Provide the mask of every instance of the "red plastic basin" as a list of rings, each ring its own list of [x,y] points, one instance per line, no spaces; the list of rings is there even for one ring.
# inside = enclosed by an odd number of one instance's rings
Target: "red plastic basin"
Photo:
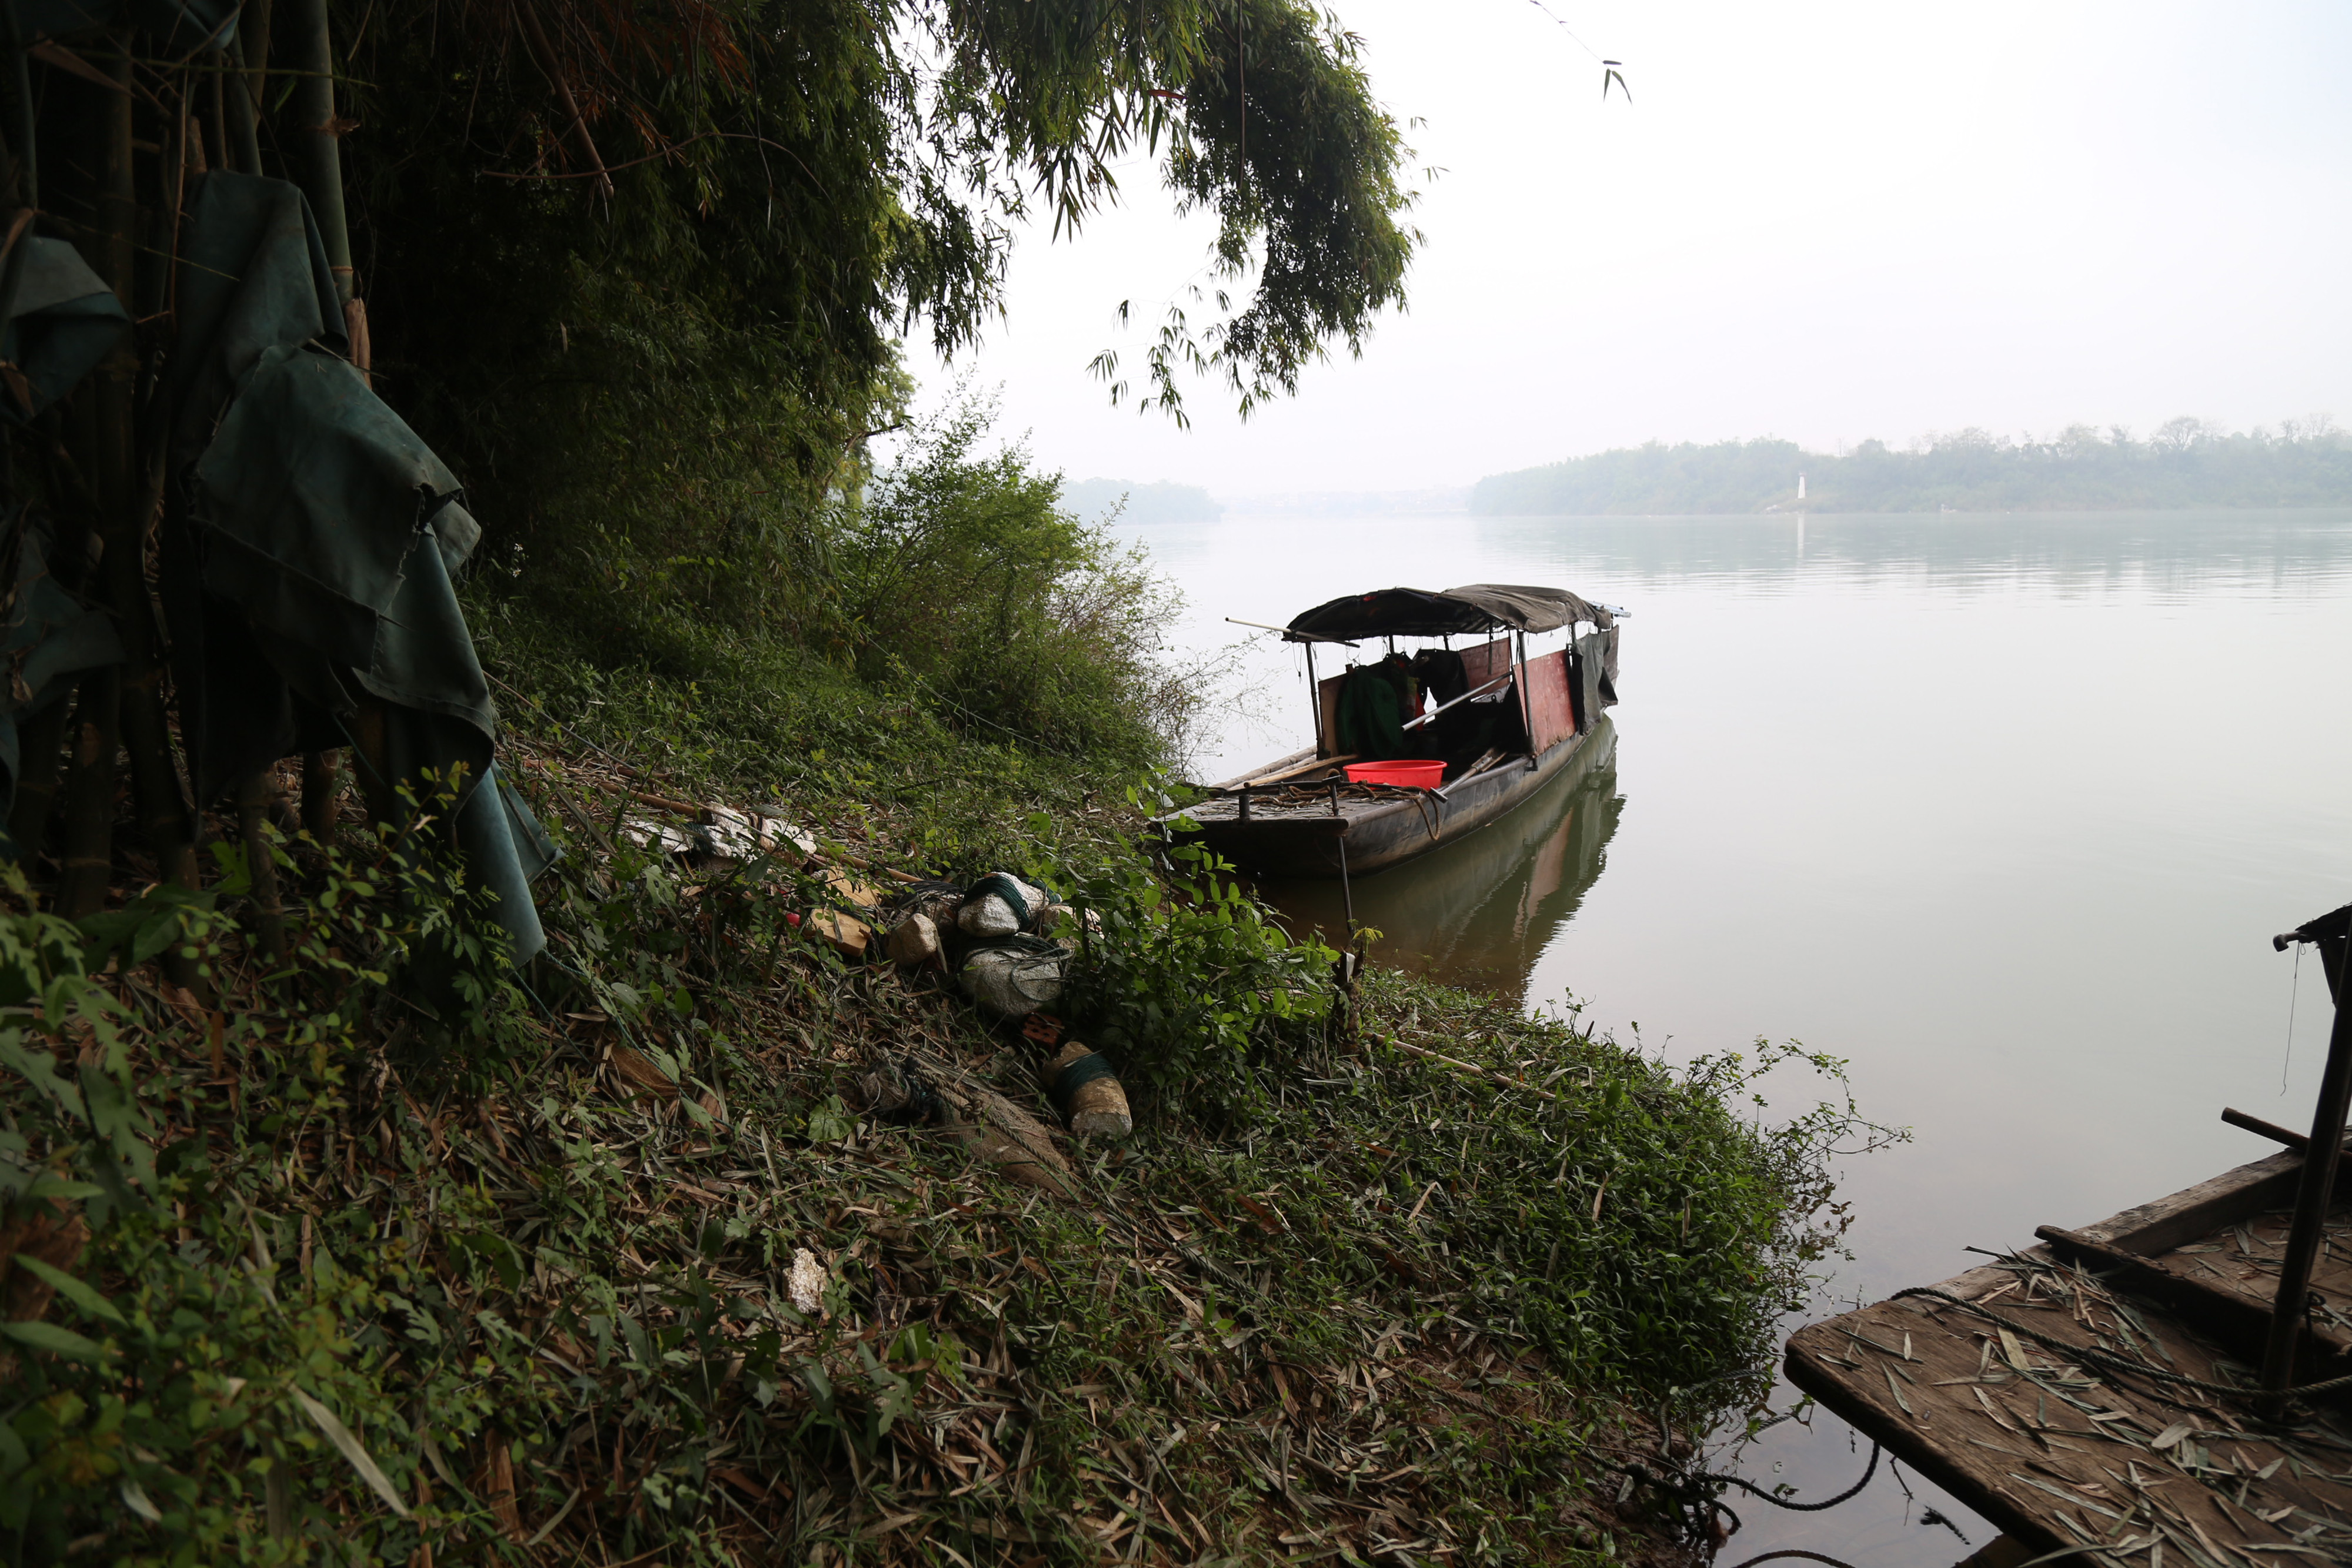
[[[1384,761],[1346,764],[1343,770],[1350,782],[1365,782],[1435,789],[1442,781],[1445,765],[1442,760],[1408,759],[1392,759]]]

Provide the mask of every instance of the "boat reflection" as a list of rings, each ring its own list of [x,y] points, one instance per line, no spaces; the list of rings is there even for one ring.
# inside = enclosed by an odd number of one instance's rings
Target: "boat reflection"
[[[1374,960],[1448,984],[1483,989],[1523,1004],[1528,975],[1556,931],[1571,917],[1600,874],[1623,804],[1616,790],[1613,725],[1604,717],[1592,738],[1589,764],[1569,771],[1500,820],[1451,846],[1351,883],[1355,917],[1383,934],[1371,951]],[[1311,926],[1336,946],[1346,929],[1342,891],[1338,881],[1267,881],[1257,889],[1302,934]]]

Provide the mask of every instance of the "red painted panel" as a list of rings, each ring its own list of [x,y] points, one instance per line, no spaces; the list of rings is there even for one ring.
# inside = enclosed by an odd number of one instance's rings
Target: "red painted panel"
[[[1533,752],[1538,756],[1554,744],[1577,733],[1570,689],[1566,649],[1533,659],[1528,668],[1528,695]]]
[[[1511,662],[1511,643],[1508,638],[1497,638],[1485,644],[1460,649],[1469,689],[1474,690],[1501,673]]]

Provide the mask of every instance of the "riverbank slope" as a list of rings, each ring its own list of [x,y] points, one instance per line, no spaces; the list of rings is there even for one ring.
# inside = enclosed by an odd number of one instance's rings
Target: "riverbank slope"
[[[10,1387],[0,1494],[26,1562],[98,1548],[118,1561],[917,1562],[1248,1561],[1669,1562],[1703,1548],[1720,1526],[1706,1485],[1636,1485],[1689,1462],[1686,1438],[1762,1389],[1773,1324],[1836,1229],[1822,1160],[1843,1110],[1764,1129],[1734,1109],[1757,1062],[1727,1058],[1678,1072],[1609,1041],[1373,968],[1351,1020],[1329,1017],[1328,952],[1294,946],[1211,867],[1153,859],[1135,800],[1070,759],[994,744],[785,651],[718,642],[656,659],[526,601],[475,605],[488,663],[509,694],[509,768],[565,853],[537,889],[550,952],[519,971],[426,844],[376,837],[351,801],[332,843],[281,846],[289,957],[266,964],[248,945],[236,857],[205,895],[141,887],[128,861],[109,915],[68,928],[18,882],[1,928],[15,1004],[5,1036]],[[845,956],[812,933],[847,884],[1003,870],[1045,877],[1101,916],[1069,1021],[1116,1056],[1139,1109],[1135,1136],[1110,1146],[1054,1140],[1066,1173],[1027,1184],[937,1124],[879,1113],[869,1075],[914,1069],[1054,1122],[1029,1044],[938,981]],[[819,841],[818,854],[693,865],[631,838],[691,806],[781,800]],[[169,986],[151,959],[169,943],[197,964],[205,995]]]

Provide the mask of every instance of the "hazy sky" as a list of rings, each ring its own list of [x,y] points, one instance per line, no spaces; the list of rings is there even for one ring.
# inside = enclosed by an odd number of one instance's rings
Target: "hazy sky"
[[[1005,433],[1027,432],[1037,460],[1070,475],[1202,483],[1221,495],[1441,486],[1628,443],[1780,434],[1817,447],[1976,424],[2015,434],[2082,421],[2146,429],[2183,412],[2245,426],[2326,410],[2352,424],[2352,94],[2343,89],[2352,12],[2345,4],[1803,5],[1545,0],[1586,45],[1622,63],[1634,99],[1601,101],[1595,57],[1528,0],[1329,0],[1359,34],[1377,94],[1412,131],[1424,193],[1408,312],[1383,318],[1358,362],[1340,358],[1307,372],[1297,396],[1240,422],[1214,383],[1189,388],[1192,429],[1109,404],[1085,364],[1105,346],[1139,361],[1141,332],[1121,337],[1112,311],[1131,298],[1140,325],[1203,273],[1207,225],[1177,221],[1148,163],[1124,169],[1125,202],[1073,241],[1030,234],[1013,262],[1009,310],[980,350],[948,367],[922,350],[914,365],[935,394],[961,374],[1001,395]]]

